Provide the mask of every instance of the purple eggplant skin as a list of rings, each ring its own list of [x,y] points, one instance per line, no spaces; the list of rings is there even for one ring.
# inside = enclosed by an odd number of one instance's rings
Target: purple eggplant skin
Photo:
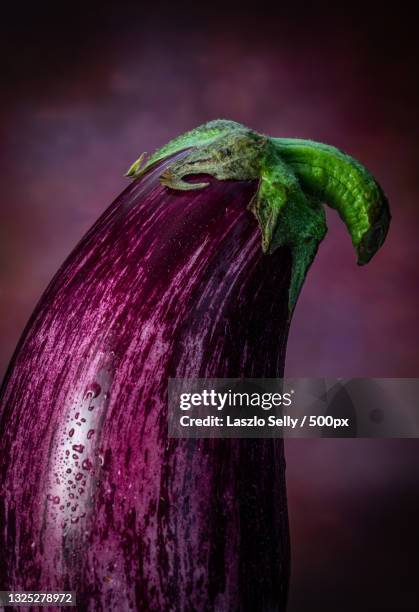
[[[283,246],[267,257],[262,251],[259,226],[248,205],[257,187],[257,181],[217,181],[209,176],[210,186],[203,190],[178,192],[160,185],[158,177],[167,162],[162,162],[131,184],[100,218],[67,259],[43,295],[20,340],[0,394],[0,590],[75,590],[79,610],[110,611],[284,611],[289,574],[289,542],[283,444],[281,440],[168,439],[167,429],[167,386],[169,377],[282,377],[289,322],[288,301],[292,261],[290,251]]]

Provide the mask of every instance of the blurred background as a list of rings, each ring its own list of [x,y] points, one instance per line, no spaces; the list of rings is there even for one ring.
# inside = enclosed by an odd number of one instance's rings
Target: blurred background
[[[0,39],[2,70],[0,145],[1,165],[0,232],[0,372],[2,376],[20,333],[38,298],[60,264],[89,226],[127,184],[123,174],[142,151],[151,151],[178,134],[212,118],[231,118],[271,135],[310,138],[339,146],[367,165],[383,185],[392,206],[393,222],[385,246],[368,266],[358,269],[348,234],[336,215],[328,213],[329,231],[310,272],[296,310],[290,335],[286,373],[290,376],[347,377],[418,377],[419,247],[419,187],[418,174],[419,101],[417,20],[402,7],[408,4],[346,3],[344,12],[336,2],[257,3],[248,10],[244,3],[188,3],[93,2],[10,4],[3,9]],[[292,545],[292,575],[289,612],[320,609],[324,612],[417,610],[419,558],[419,440],[296,440],[287,442],[287,476]]]

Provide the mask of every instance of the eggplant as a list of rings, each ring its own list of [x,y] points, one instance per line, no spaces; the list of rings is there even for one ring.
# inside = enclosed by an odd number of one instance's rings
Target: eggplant
[[[276,439],[171,439],[167,430],[167,386],[169,378],[282,377],[290,319],[306,273],[326,230],[323,201],[336,208],[347,226],[361,264],[369,260],[385,240],[390,218],[387,201],[379,185],[359,163],[335,148],[308,141],[268,138],[232,121],[219,120],[208,123],[171,141],[145,161],[143,155],[127,172],[134,179],[81,240],[47,288],[24,331],[7,372],[0,396],[0,588],[7,590],[76,590],[78,610],[201,611],[284,611],[286,606],[290,561],[283,441]]]

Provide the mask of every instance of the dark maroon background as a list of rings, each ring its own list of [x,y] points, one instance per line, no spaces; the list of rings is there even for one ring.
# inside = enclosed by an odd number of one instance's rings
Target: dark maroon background
[[[418,41],[416,18],[402,9],[407,4],[345,3],[345,12],[338,12],[339,3],[277,3],[274,10],[265,3],[256,3],[253,9],[221,3],[163,6],[155,3],[91,2],[83,3],[12,5],[2,14],[1,53],[2,67],[0,245],[0,371],[4,371],[18,337],[38,297],[65,256],[100,213],[125,186],[124,171],[143,150],[151,151],[172,137],[211,118],[231,118],[272,135],[312,138],[342,147],[367,165],[379,178],[392,204],[393,224],[385,246],[367,268],[357,268],[347,232],[334,214],[328,214],[330,231],[311,270],[296,311],[289,342],[287,375],[418,377],[419,227],[418,144],[419,140]],[[400,611],[417,609],[419,560],[419,444],[415,440],[287,441],[288,481],[293,560],[290,611]]]

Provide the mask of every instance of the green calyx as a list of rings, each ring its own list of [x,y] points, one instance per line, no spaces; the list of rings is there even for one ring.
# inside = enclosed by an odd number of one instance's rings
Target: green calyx
[[[390,215],[385,195],[371,174],[357,161],[334,147],[307,140],[272,138],[257,133],[233,121],[217,120],[205,124],[171,141],[145,160],[145,153],[129,168],[127,176],[137,179],[159,162],[182,151],[189,150],[186,155],[173,161],[160,175],[161,183],[174,190],[191,190],[207,188],[208,182],[192,183],[184,179],[193,175],[206,174],[221,180],[259,180],[258,190],[249,205],[260,226],[263,252],[269,254],[282,245],[292,249],[293,262],[289,301],[291,315],[308,269],[327,230],[323,202],[336,209],[347,227],[357,254],[359,264],[367,263],[383,243],[389,227]]]

